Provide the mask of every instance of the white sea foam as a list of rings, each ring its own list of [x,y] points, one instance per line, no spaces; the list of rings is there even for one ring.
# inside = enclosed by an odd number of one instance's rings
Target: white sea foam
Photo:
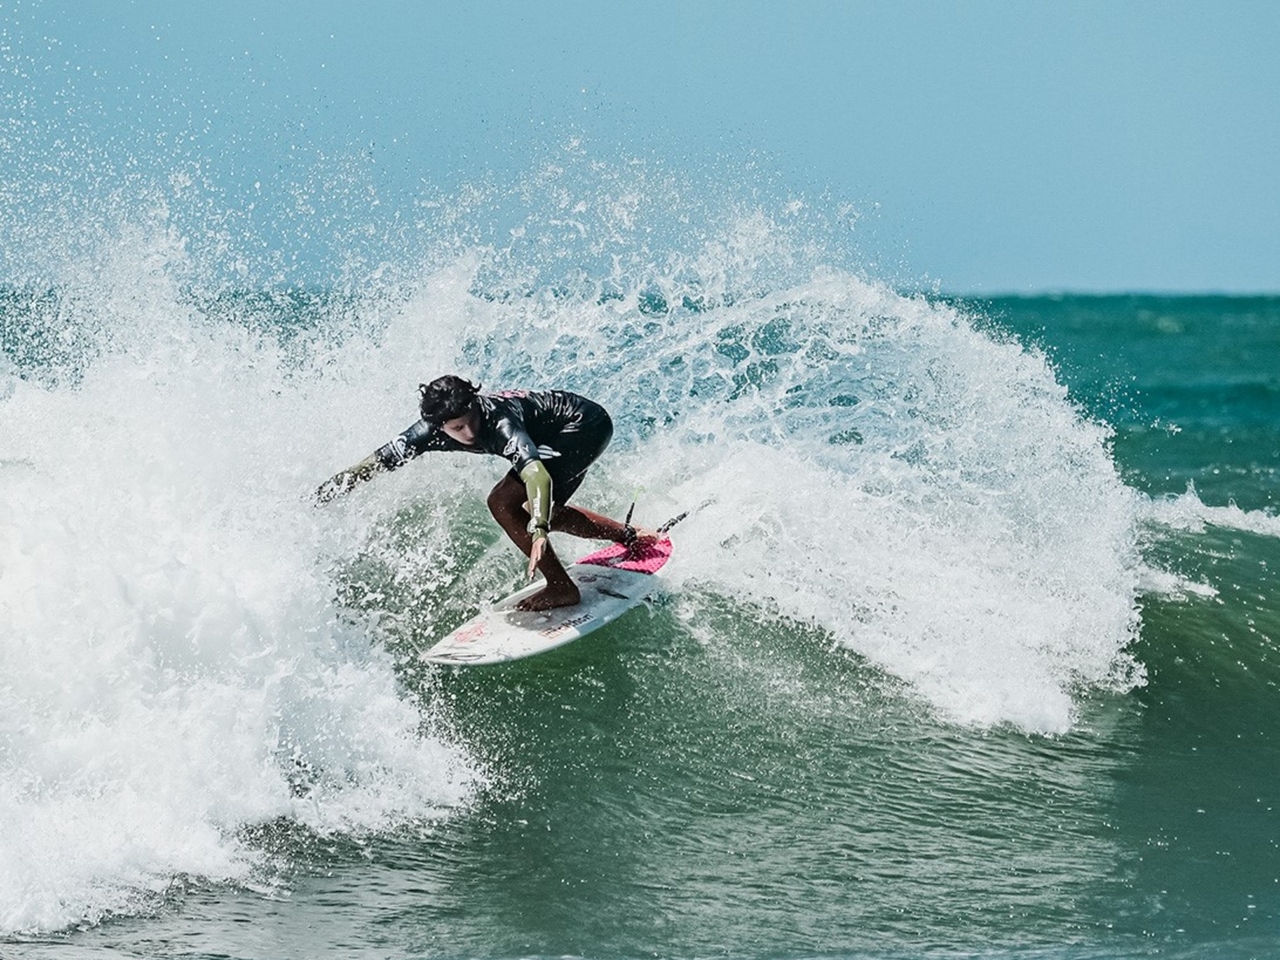
[[[52,384],[10,380],[0,411],[0,872],[0,932],[51,929],[133,907],[181,873],[223,880],[248,877],[259,857],[240,832],[243,826],[289,816],[319,831],[377,829],[438,814],[464,800],[479,774],[467,756],[438,735],[398,690],[391,662],[362,625],[336,608],[329,565],[355,549],[365,534],[359,514],[316,511],[306,494],[334,468],[335,439],[319,427],[345,394],[340,387],[301,379],[273,341],[199,317],[173,283],[183,252],[165,236],[129,230],[83,272],[111,279],[94,285],[73,274],[60,283],[68,310],[62,333],[91,343],[96,357]]]
[[[690,410],[677,444],[655,441],[659,454],[646,451],[653,485],[667,469],[681,479],[670,494],[685,505],[711,502],[681,529],[683,578],[825,628],[834,639],[909,682],[945,718],[982,725],[1010,723],[1031,731],[1061,732],[1071,725],[1080,688],[1139,683],[1142,670],[1125,650],[1137,631],[1134,496],[1119,480],[1105,448],[1106,431],[1081,419],[1041,357],[976,333],[949,309],[903,298],[845,276],[832,276],[737,309],[749,329],[766,326],[782,312],[792,316],[800,341],[760,390]]]
[[[1142,498],[1138,515],[1140,538],[1145,542],[1158,542],[1170,536],[1201,535],[1212,528],[1265,537],[1280,537],[1280,518],[1266,512],[1245,510],[1232,503],[1225,506],[1214,506],[1203,503],[1192,483],[1184,493],[1175,497]],[[1219,592],[1212,584],[1197,580],[1146,562],[1141,568],[1141,591],[1145,594],[1173,601],[1186,601],[1193,598],[1206,599],[1217,597]]]
[[[1142,568],[1139,584],[1141,592],[1147,595],[1156,596],[1169,600],[1186,600],[1192,597],[1207,599],[1218,596],[1218,590],[1211,584],[1193,579],[1153,566],[1147,565]]]
[[[1210,526],[1268,537],[1280,537],[1280,516],[1258,510],[1245,510],[1232,503],[1225,506],[1213,506],[1204,504],[1193,486],[1189,486],[1186,492],[1176,497],[1152,499],[1143,507],[1142,518],[1144,522],[1171,530],[1200,533]]]
[[[1103,428],[1080,417],[1042,355],[978,332],[954,310],[829,267],[792,203],[777,216],[738,207],[693,226],[679,195],[618,175],[582,192],[550,171],[532,179],[552,211],[535,204],[502,248],[464,241],[483,196],[440,211],[442,238],[426,269],[401,261],[368,273],[369,295],[333,302],[320,331],[289,341],[210,314],[186,293],[205,272],[159,205],[40,266],[63,304],[50,373],[21,381],[8,372],[0,397],[0,702],[0,930],[48,929],[128,908],[180,874],[244,879],[258,856],[240,828],[283,815],[322,831],[378,829],[458,805],[483,773],[405,700],[375,618],[339,606],[334,572],[425,491],[459,484],[478,502],[502,463],[431,456],[322,511],[308,502],[316,483],[391,437],[413,419],[417,382],[453,369],[491,387],[566,387],[600,399],[615,413],[616,445],[583,486],[583,502],[619,511],[638,486],[648,523],[662,510],[698,508],[679,529],[673,586],[722,594],[749,616],[795,617],[907,683],[945,720],[1053,733],[1070,728],[1080,690],[1142,682],[1127,648],[1137,629],[1136,497],[1117,479]],[[396,559],[395,578],[430,577],[434,551]],[[449,542],[448,514],[415,512],[433,543]]]
[[[455,337],[463,370],[495,385],[566,386],[606,400],[617,416],[619,437],[596,486],[622,500],[638,485],[647,491],[649,511],[706,505],[680,527],[681,555],[670,574],[684,588],[708,588],[759,609],[817,623],[837,641],[906,680],[945,718],[980,725],[1008,723],[1037,732],[1064,732],[1073,722],[1077,692],[1098,685],[1123,689],[1142,680],[1142,670],[1126,649],[1138,630],[1137,497],[1121,482],[1107,449],[1108,430],[1081,417],[1041,354],[978,332],[950,307],[908,297],[841,271],[814,268],[807,279],[779,289],[752,282],[762,259],[777,268],[784,230],[754,214],[694,252],[615,298],[530,296],[440,301],[433,316]],[[404,344],[403,316],[392,321],[388,336]],[[644,309],[654,289],[667,310]]]

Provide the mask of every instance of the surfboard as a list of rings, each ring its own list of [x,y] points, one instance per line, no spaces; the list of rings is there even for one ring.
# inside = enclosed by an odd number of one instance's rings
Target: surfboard
[[[598,630],[638,604],[654,596],[661,588],[657,575],[671,556],[671,541],[665,538],[629,548],[615,544],[585,556],[565,568],[582,593],[579,604],[538,612],[517,611],[516,604],[544,587],[540,580],[500,600],[449,634],[421,655],[421,659],[430,663],[454,665],[485,665],[518,660],[551,650]]]

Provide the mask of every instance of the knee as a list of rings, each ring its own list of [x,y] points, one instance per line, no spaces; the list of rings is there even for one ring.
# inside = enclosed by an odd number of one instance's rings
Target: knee
[[[492,515],[496,518],[502,517],[504,510],[504,499],[501,495],[499,487],[495,487],[488,495],[487,500],[487,505]]]
[[[500,483],[492,489],[487,498],[487,505],[492,515],[499,520],[515,516],[519,510],[519,501],[523,496],[523,489],[519,490],[514,498],[506,488],[506,484]]]

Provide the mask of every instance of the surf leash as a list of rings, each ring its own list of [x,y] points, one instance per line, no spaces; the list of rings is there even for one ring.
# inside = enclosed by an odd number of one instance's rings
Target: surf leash
[[[685,511],[668,520],[659,527],[656,532],[660,535],[665,535],[677,524],[688,516],[691,511]]]
[[[718,497],[714,496],[708,498],[696,506],[688,510],[682,512],[668,520],[656,530],[660,535],[664,535],[674,526],[689,516],[702,510],[708,506],[718,501]]]
[[[636,534],[631,521],[637,500],[633,499],[623,522],[625,538],[623,542],[628,547],[636,540]],[[685,511],[668,520],[654,531],[660,536],[664,536],[673,527],[688,516],[691,511]]]

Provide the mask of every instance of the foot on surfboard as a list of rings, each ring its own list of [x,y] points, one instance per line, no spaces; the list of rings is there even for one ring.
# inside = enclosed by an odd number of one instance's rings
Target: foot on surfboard
[[[570,582],[562,586],[553,587],[549,586],[520,602],[517,606],[518,610],[529,612],[549,610],[574,605],[580,602],[581,598],[579,589],[574,583]]]
[[[665,538],[649,546],[642,557],[630,553],[622,544],[611,544],[570,564],[567,570],[581,585],[581,599],[572,606],[543,610],[535,616],[512,616],[514,606],[524,600],[537,602],[545,599],[546,584],[529,585],[515,594],[482,609],[476,616],[436,643],[421,656],[425,662],[455,666],[467,666],[503,663],[541,654],[592,633],[661,591],[658,574],[671,556],[672,543]]]

